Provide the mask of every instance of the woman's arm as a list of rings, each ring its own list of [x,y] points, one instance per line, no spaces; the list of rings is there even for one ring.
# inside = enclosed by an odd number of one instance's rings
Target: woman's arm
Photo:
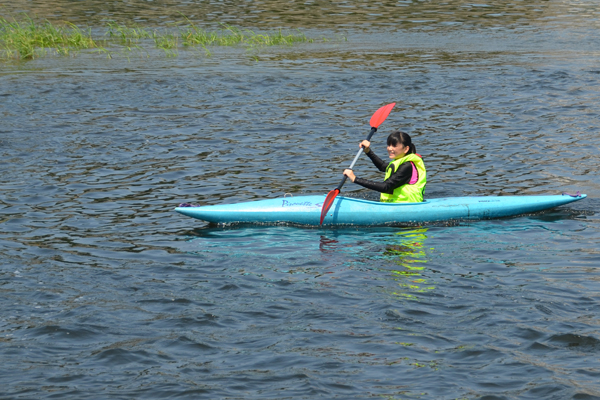
[[[369,189],[383,193],[392,194],[395,189],[410,182],[412,176],[413,166],[413,162],[406,162],[401,164],[397,171],[394,171],[389,178],[382,182],[376,182],[356,177],[353,182]]]
[[[367,140],[363,140],[359,145],[359,147],[364,149],[364,153],[370,158],[373,163],[380,171],[385,172],[387,167],[387,163],[380,159],[370,148],[370,142]]]
[[[368,148],[365,148],[365,153],[371,160],[375,166],[375,167],[379,169],[379,171],[384,172],[386,171],[388,164],[388,163],[384,161],[376,155],[373,151]]]

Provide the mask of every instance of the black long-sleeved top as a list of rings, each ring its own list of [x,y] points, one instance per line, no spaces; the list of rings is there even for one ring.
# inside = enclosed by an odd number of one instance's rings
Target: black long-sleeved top
[[[392,194],[395,189],[410,182],[413,171],[413,162],[405,162],[399,166],[397,171],[393,171],[389,177],[389,178],[381,182],[376,182],[361,178],[356,177],[354,183],[358,184],[369,189],[388,194]],[[370,158],[373,163],[380,171],[385,172],[389,164],[389,162],[381,160],[371,149],[366,155]],[[390,168],[395,168],[395,166],[391,164]]]

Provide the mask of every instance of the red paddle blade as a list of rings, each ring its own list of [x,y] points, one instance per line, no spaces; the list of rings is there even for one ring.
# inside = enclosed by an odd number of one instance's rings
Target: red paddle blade
[[[322,225],[323,221],[333,202],[336,197],[340,192],[340,190],[336,188],[328,193],[324,202],[322,208],[320,219],[320,225]]]
[[[370,120],[370,126],[374,128],[378,128],[381,123],[383,123],[388,116],[395,105],[397,103],[391,103],[382,107],[374,113]]]

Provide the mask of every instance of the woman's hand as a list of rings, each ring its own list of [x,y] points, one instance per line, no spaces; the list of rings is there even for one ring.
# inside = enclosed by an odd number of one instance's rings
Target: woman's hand
[[[347,176],[352,182],[354,182],[356,178],[356,177],[352,170],[350,169],[346,169],[345,171],[344,169],[343,175]]]
[[[367,140],[363,140],[359,145],[359,147],[364,149],[365,153],[368,153],[370,149],[370,142]]]

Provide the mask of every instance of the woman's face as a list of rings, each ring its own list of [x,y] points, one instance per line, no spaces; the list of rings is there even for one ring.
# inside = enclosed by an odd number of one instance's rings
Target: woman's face
[[[405,156],[408,151],[409,151],[409,147],[408,146],[404,146],[402,143],[398,142],[396,146],[389,145],[388,144],[387,149],[389,156],[390,159],[394,159],[399,158]]]

